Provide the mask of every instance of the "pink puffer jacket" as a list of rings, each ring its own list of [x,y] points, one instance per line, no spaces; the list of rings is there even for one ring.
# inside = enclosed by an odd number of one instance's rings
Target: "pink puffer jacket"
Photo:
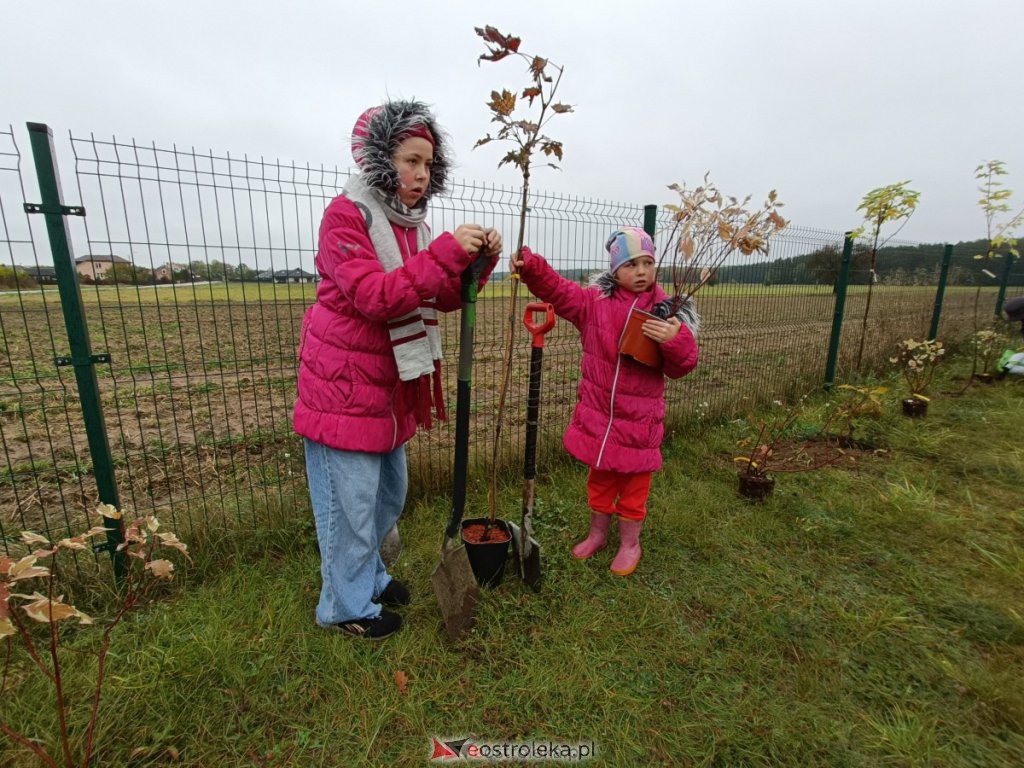
[[[679,378],[693,370],[698,361],[698,348],[692,333],[684,324],[675,338],[660,346],[664,362],[662,370],[651,368],[618,353],[618,342],[630,310],[634,306],[648,311],[666,296],[659,286],[639,294],[616,288],[607,296],[596,286],[585,288],[561,276],[539,255],[525,250],[521,273],[523,281],[537,297],[554,305],[556,313],[580,329],[583,350],[581,379],[578,390],[578,402],[564,437],[564,445],[571,455],[594,468],[632,473],[658,470],[662,463],[660,447],[663,439],[665,404],[664,397],[665,377]]]
[[[375,254],[363,217],[354,204],[342,195],[330,202],[321,221],[316,265],[322,279],[317,288],[317,300],[304,315],[299,348],[298,398],[294,410],[294,430],[302,436],[336,449],[377,453],[388,452],[408,441],[416,431],[415,404],[409,402],[399,378],[386,322],[436,297],[438,311],[451,311],[460,308],[460,275],[473,260],[450,233],[443,233],[424,250],[416,254],[416,230],[392,225],[405,259],[404,266],[386,274]],[[486,266],[478,286],[483,287],[497,259]]]

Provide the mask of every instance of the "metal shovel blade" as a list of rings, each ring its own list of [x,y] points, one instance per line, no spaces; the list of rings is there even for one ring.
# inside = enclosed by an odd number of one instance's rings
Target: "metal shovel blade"
[[[519,574],[522,580],[535,591],[539,591],[542,577],[540,546],[536,539],[528,533],[524,536],[524,529],[518,525],[510,522],[509,525],[511,530],[513,549],[519,569]]]
[[[476,605],[480,602],[480,592],[464,544],[451,545],[447,540],[442,546],[441,557],[431,576],[432,584],[449,637],[454,642],[463,639],[472,627],[474,622]]]

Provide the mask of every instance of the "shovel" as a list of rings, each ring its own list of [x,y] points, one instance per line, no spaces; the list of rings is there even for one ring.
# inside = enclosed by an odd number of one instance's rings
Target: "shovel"
[[[465,506],[467,481],[471,376],[475,320],[477,276],[482,265],[475,262],[462,274],[462,309],[460,327],[459,355],[456,410],[455,450],[452,512],[441,544],[440,559],[431,576],[432,583],[449,637],[454,643],[464,638],[474,623],[475,609],[480,600],[480,591],[461,537],[461,524]]]
[[[522,514],[520,525],[511,524],[513,548],[518,562],[520,575],[524,582],[537,592],[540,588],[541,576],[540,546],[532,534],[532,518],[535,496],[536,456],[544,335],[555,325],[555,314],[553,306],[548,303],[529,303],[525,309],[524,324],[532,336],[532,344],[528,395]],[[544,313],[544,320],[537,325],[533,320],[535,313]]]

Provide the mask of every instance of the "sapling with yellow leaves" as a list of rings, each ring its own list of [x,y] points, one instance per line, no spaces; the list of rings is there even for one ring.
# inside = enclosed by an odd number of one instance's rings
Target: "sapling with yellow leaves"
[[[978,190],[981,194],[978,203],[983,213],[986,227],[985,252],[974,254],[974,258],[981,266],[974,299],[973,316],[974,336],[972,370],[960,393],[964,393],[975,379],[984,345],[978,344],[985,329],[981,329],[980,308],[981,291],[984,284],[993,282],[998,278],[993,264],[1001,253],[1007,261],[1019,257],[1016,234],[1024,220],[1024,207],[1014,213],[1011,202],[1013,193],[1005,184],[1002,177],[1009,175],[1002,160],[991,160],[976,166],[974,178],[979,182]],[[987,362],[982,372],[987,374]]]
[[[855,239],[867,234],[871,240],[868,288],[855,367],[859,370],[862,362],[874,285],[877,281],[877,257],[879,248],[886,242],[879,243],[883,228],[892,223],[903,222],[886,240],[895,235],[912,215],[916,209],[920,193],[907,187],[911,180],[907,180],[873,189],[864,196],[856,209],[864,214],[864,224],[850,234]]]

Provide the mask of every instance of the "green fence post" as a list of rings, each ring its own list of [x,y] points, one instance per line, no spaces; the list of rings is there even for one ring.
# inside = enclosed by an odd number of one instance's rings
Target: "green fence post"
[[[839,271],[836,284],[836,295],[832,327],[827,358],[824,385],[826,390],[831,389],[834,384],[842,329],[853,244],[852,232],[846,232],[844,236],[844,244]]]
[[[653,238],[655,237],[656,227],[657,205],[653,204],[648,204],[644,206],[644,214],[643,229]]]
[[[1005,264],[997,297],[995,309],[995,316],[998,317],[1001,315],[1013,262],[1015,257],[1008,251],[1005,255]]]
[[[934,341],[938,334],[938,330],[945,288],[953,250],[952,244],[945,244],[938,285],[934,302],[933,313],[929,330],[928,339]]]
[[[95,369],[95,363],[110,363],[109,354],[92,355],[86,316],[74,261],[66,217],[70,215],[85,216],[84,207],[64,205],[53,143],[52,133],[46,124],[27,123],[41,197],[41,204],[25,204],[26,213],[40,213],[44,215],[57,279],[62,310],[71,352],[70,356],[55,358],[55,364],[73,366],[85,424],[87,439],[100,501],[120,509],[120,505]],[[123,541],[123,521],[104,516],[103,523],[108,530],[106,543],[93,548],[98,551],[109,550],[116,577],[120,583],[126,572],[125,554],[116,550]]]

